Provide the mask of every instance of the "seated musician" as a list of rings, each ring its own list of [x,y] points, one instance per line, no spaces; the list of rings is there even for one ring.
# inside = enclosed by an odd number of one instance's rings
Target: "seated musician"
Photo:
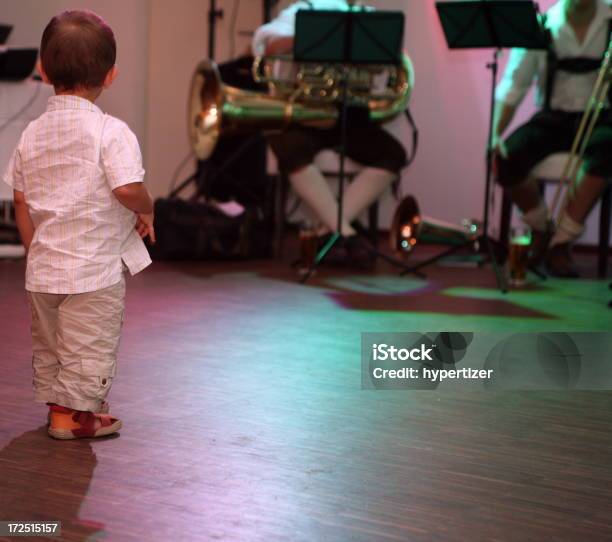
[[[367,109],[351,108],[347,125],[346,156],[365,166],[347,188],[344,195],[343,220],[340,233],[348,240],[347,246],[355,246],[356,232],[351,224],[361,212],[375,202],[397,176],[406,163],[406,154],[403,146],[398,140],[379,125],[370,121]],[[336,231],[338,207],[336,199],[328,183],[312,161],[321,149],[336,149],[340,143],[340,130],[337,122],[332,129],[324,129],[296,126],[290,127],[280,134],[269,137],[269,143],[278,160],[281,171],[287,173],[291,184],[298,195],[307,203],[324,226],[319,232],[321,236],[330,231]],[[346,10],[355,2],[344,0],[301,0],[294,3],[280,13],[277,18],[257,30],[252,43],[255,55],[292,54],[296,12],[301,9],[330,10]]]
[[[513,202],[523,211],[523,219],[532,229],[531,263],[538,266],[543,260],[550,275],[576,278],[578,272],[572,258],[570,249],[573,242],[583,233],[585,220],[604,190],[612,175],[612,116],[609,108],[603,111],[586,150],[576,189],[571,193],[556,230],[534,179],[529,177],[529,173],[536,164],[553,153],[570,151],[583,113],[593,89],[612,30],[612,10],[605,0],[558,0],[546,13],[546,27],[551,31],[552,45],[550,52],[518,49],[512,51],[504,76],[496,91],[497,106],[495,126],[498,182],[509,191]],[[500,138],[510,123],[518,106],[535,79],[538,85],[536,97],[540,110],[525,124],[512,133],[504,142]]]

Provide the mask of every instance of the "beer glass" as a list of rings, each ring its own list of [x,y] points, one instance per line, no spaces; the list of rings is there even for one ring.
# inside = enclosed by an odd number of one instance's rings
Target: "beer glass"
[[[511,287],[519,288],[525,286],[527,275],[527,269],[528,253],[531,242],[531,230],[526,226],[522,225],[511,229],[508,257],[508,282]]]

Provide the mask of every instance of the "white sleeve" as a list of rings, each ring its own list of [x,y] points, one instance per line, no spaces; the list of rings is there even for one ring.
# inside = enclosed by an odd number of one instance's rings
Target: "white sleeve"
[[[275,19],[270,22],[265,24],[257,29],[252,40],[252,50],[254,55],[264,55],[268,42],[271,38],[286,37],[294,36],[295,30],[295,16],[298,10],[308,7],[308,3],[304,1],[299,1],[284,9]]]
[[[512,49],[510,55],[503,77],[496,89],[496,100],[507,104],[516,106],[521,102],[531,86],[537,74],[538,68],[538,56],[542,54],[538,51],[522,49]]]
[[[4,182],[10,186],[14,190],[22,192],[25,190],[22,172],[22,164],[21,160],[20,145],[14,151],[11,157],[3,178]]]
[[[123,185],[138,182],[143,182],[145,173],[142,164],[142,157],[136,136],[125,123],[109,116],[105,126],[101,148],[101,161],[111,190]]]

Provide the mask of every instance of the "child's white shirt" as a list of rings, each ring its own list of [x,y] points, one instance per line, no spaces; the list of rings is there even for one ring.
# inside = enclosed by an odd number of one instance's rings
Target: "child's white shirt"
[[[140,150],[136,137],[124,122],[104,113],[93,103],[77,96],[59,95],[50,98],[45,112],[25,129],[3,178],[13,189],[23,192],[35,227],[34,237],[29,250],[26,275],[27,291],[62,294],[78,294],[102,289],[120,282],[123,263],[133,275],[152,263],[146,248],[135,228],[136,214],[121,205],[111,190],[130,183],[143,182],[144,172]]]

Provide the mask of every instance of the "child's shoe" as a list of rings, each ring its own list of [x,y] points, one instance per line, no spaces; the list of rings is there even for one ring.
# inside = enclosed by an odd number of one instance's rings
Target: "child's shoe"
[[[102,401],[100,409],[95,413],[102,414],[108,414],[110,411],[110,406],[108,402],[106,401]],[[51,410],[49,409],[47,420],[47,424],[48,426],[51,422]],[[45,403],[50,407],[54,405],[56,404],[54,403]]]
[[[109,415],[75,410],[53,404],[50,408],[50,424],[48,430],[48,434],[57,439],[62,439],[93,438],[105,436],[115,433],[121,428],[122,424],[120,420]]]

